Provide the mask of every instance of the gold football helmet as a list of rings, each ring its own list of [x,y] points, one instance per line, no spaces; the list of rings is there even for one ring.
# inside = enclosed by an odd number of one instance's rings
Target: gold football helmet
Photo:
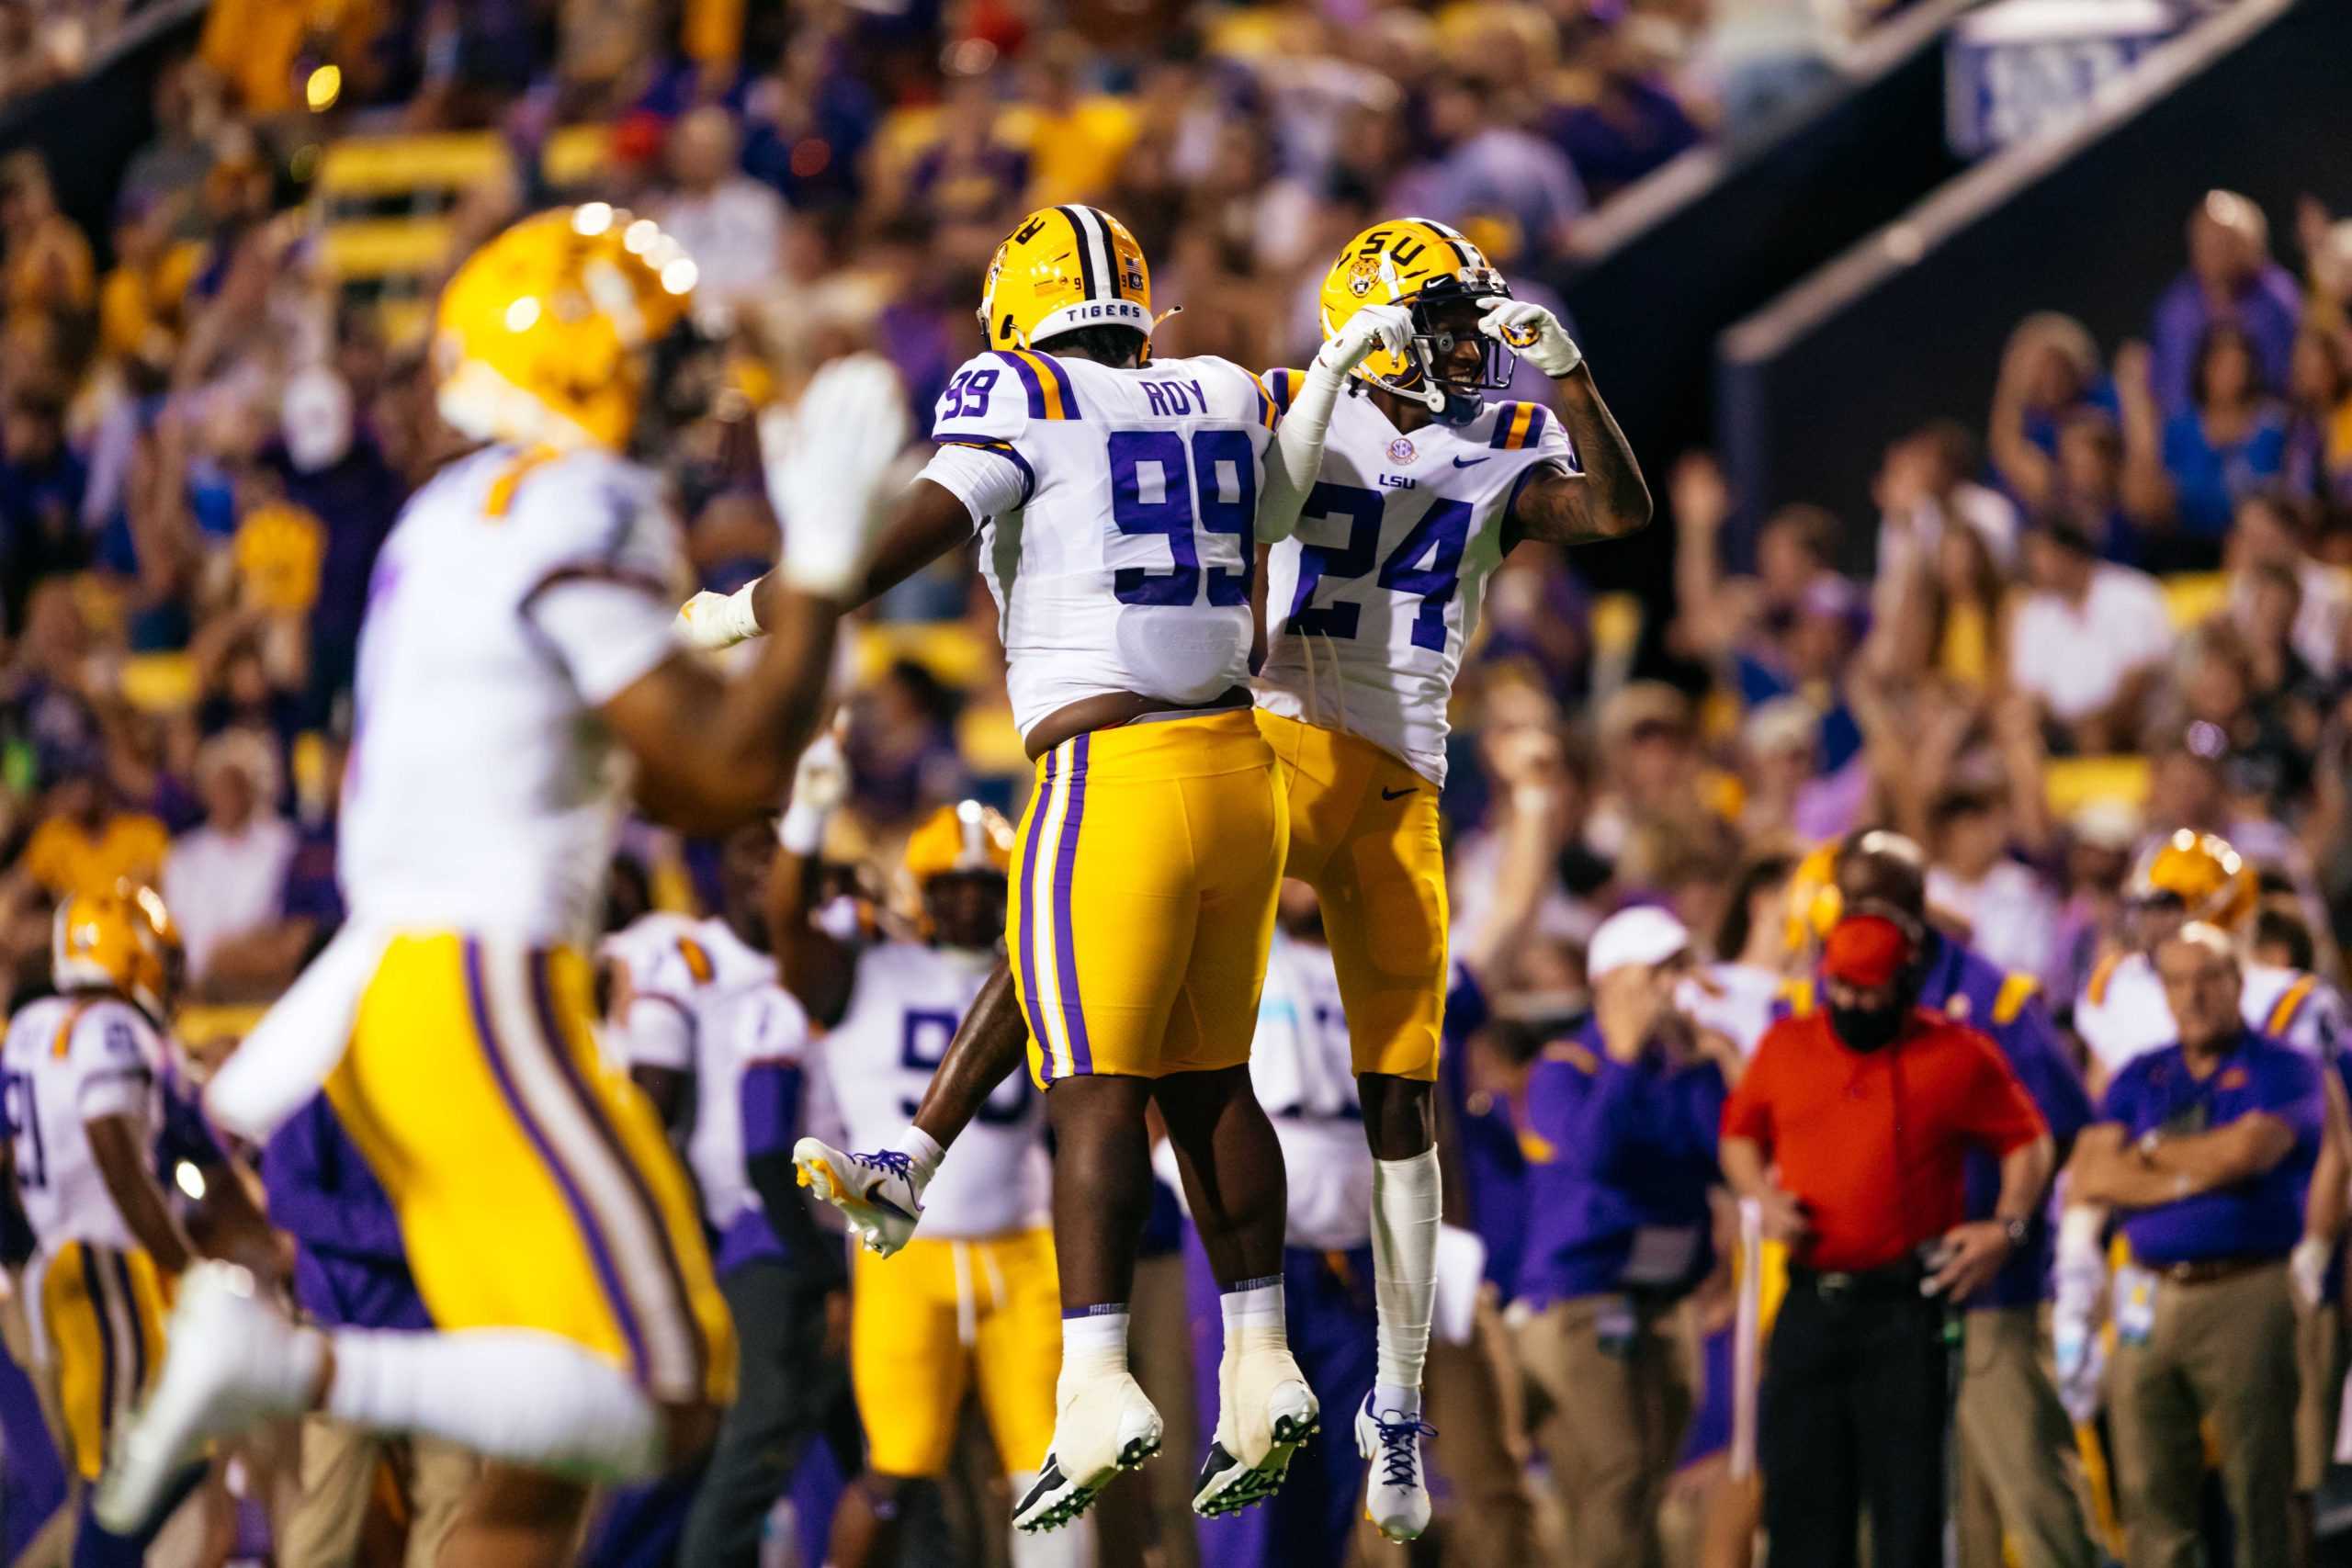
[[[998,248],[987,270],[978,315],[991,347],[1003,350],[1028,349],[1061,332],[1098,325],[1126,327],[1140,333],[1148,343],[1153,330],[1148,269],[1139,243],[1121,221],[1091,206],[1067,205],[1032,211]]]
[[[651,220],[600,201],[526,217],[487,243],[463,264],[443,289],[436,314],[433,349],[438,410],[452,426],[477,439],[527,445],[627,446],[647,378],[642,352],[681,320],[698,275],[695,262]]]
[[[925,819],[910,837],[905,852],[906,872],[919,887],[941,875],[988,873],[1010,876],[1015,832],[1001,813],[970,799],[941,807]]]
[[[180,938],[161,897],[152,887],[122,884],[102,894],[75,893],[60,902],[52,924],[52,982],[61,991],[89,987],[112,989],[134,1001],[159,1022],[165,1017],[179,968]]]
[[[1403,355],[1374,351],[1352,373],[1385,389],[1422,402],[1442,422],[1460,425],[1476,417],[1484,405],[1476,393],[1510,385],[1514,359],[1503,344],[1480,333],[1481,368],[1476,386],[1443,383],[1430,371],[1453,347],[1453,336],[1429,314],[1430,308],[1453,301],[1510,297],[1508,285],[1476,245],[1455,229],[1429,219],[1408,218],[1376,224],[1348,242],[1329,271],[1320,292],[1320,324],[1327,342],[1336,337],[1351,317],[1367,304],[1405,304],[1411,311],[1414,332]]]
[[[2135,866],[2126,887],[2127,900],[2135,907],[2177,902],[2183,919],[2207,922],[2234,934],[2245,929],[2259,901],[2258,875],[2228,841],[2217,835],[2180,829],[2145,851]]]

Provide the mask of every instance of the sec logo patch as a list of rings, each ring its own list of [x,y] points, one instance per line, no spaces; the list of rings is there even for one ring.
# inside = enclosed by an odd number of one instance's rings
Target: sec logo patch
[[[1400,464],[1411,463],[1416,456],[1416,449],[1412,442],[1407,437],[1399,436],[1389,443],[1386,451],[1391,461]]]

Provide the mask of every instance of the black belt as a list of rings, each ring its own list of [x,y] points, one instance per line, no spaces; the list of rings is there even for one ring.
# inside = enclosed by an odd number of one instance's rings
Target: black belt
[[[2281,1264],[2285,1259],[2276,1256],[2236,1255],[2233,1256],[2164,1263],[2148,1263],[2141,1265],[2164,1280],[2188,1285],[2211,1283],[2238,1277]]]
[[[1865,1270],[1825,1270],[1792,1265],[1789,1271],[1792,1287],[1806,1287],[1826,1303],[1924,1301],[1922,1288],[1928,1277],[1924,1265],[1915,1259],[1907,1259]]]

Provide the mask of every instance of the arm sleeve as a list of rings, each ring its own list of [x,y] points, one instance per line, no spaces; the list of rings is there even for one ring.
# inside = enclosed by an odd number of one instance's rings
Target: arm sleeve
[[[2045,1004],[2038,996],[2028,1000],[2011,1021],[2002,1026],[2008,1056],[2045,1122],[2062,1157],[2091,1118],[2091,1108],[2081,1077],[2064,1053]]]
[[[1025,506],[1035,491],[1035,470],[1008,442],[957,441],[944,443],[917,478],[933,481],[957,497],[969,512],[976,531],[992,519]]]
[[[519,602],[518,611],[565,668],[580,694],[591,705],[603,705],[669,657],[677,648],[673,625],[687,577],[676,525],[652,476],[616,462],[553,473],[523,490],[513,526],[538,528],[547,537],[543,565]]]
[[[1985,1037],[1970,1031],[1969,1037],[1977,1057],[1958,1118],[1962,1131],[2003,1156],[2047,1133],[2047,1123],[1997,1046]]]

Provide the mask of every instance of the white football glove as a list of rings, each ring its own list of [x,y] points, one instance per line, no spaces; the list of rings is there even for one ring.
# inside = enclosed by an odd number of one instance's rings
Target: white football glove
[[[1375,351],[1402,355],[1412,335],[1410,309],[1397,305],[1369,305],[1360,308],[1329,341],[1319,349],[1313,367],[1336,383]]]
[[[751,590],[749,584],[730,596],[708,591],[699,592],[682,607],[674,624],[675,632],[689,647],[716,651],[762,635],[751,604]]]
[[[847,800],[850,785],[848,761],[835,732],[830,729],[815,738],[802,752],[796,768],[789,802],[778,823],[778,837],[783,849],[805,858],[820,852],[831,817]]]
[[[1566,333],[1555,315],[1537,303],[1503,298],[1491,298],[1479,300],[1478,307],[1485,314],[1477,329],[1530,360],[1544,373],[1555,379],[1570,374],[1584,359],[1580,349]]]
[[[773,408],[762,416],[759,430],[769,497],[784,529],[784,549],[779,570],[794,589],[814,595],[840,598],[854,582],[886,509],[879,504],[883,484],[908,442],[910,430],[904,392],[894,368],[876,354],[858,353],[829,363],[818,372],[792,409]]]

